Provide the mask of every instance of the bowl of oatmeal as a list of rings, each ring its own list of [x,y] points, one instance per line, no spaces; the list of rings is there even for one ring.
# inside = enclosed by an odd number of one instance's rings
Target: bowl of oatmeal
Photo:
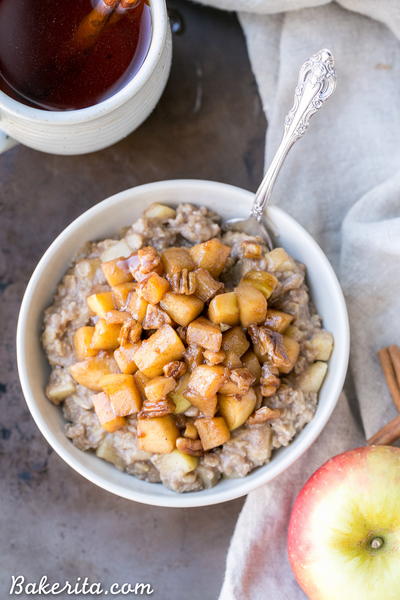
[[[18,365],[23,392],[33,417],[52,448],[73,468],[98,486],[123,497],[153,505],[185,507],[212,504],[242,496],[282,472],[312,444],[326,423],[338,399],[347,369],[349,344],[347,312],[340,287],[326,256],[305,230],[279,208],[272,207],[268,213],[276,232],[276,248],[269,252],[261,240],[220,229],[222,220],[248,214],[253,194],[235,187],[210,181],[180,180],[153,183],[126,190],[96,205],[68,226],[47,250],[31,278],[21,307],[17,336]]]

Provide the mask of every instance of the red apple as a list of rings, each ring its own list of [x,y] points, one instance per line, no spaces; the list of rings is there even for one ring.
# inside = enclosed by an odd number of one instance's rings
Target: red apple
[[[307,482],[295,501],[290,520],[288,538],[288,552],[291,565],[298,582],[310,600],[400,600],[400,448],[384,446],[372,446],[353,450],[334,457],[317,470]]]

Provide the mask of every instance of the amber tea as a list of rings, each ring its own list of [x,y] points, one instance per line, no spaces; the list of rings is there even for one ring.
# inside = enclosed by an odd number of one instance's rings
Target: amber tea
[[[125,85],[139,69],[145,58],[151,41],[151,19],[150,10],[144,0],[0,0],[0,89],[11,97],[29,106],[50,110],[72,110],[91,106],[108,98]]]

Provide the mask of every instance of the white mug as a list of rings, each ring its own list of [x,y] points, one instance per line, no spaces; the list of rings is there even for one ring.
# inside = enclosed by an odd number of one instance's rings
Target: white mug
[[[0,153],[20,142],[32,148],[49,153],[58,154],[82,154],[102,149],[122,139],[139,126],[149,115],[155,107],[162,94],[168,78],[172,56],[172,42],[165,0],[151,0],[152,37],[146,58],[139,70],[125,86],[109,98],[95,105],[83,109],[67,111],[49,111],[30,107],[17,101],[0,91]]]

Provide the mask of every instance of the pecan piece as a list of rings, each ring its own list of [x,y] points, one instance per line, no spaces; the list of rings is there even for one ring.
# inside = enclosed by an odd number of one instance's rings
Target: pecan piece
[[[167,275],[167,279],[170,285],[173,292],[186,295],[192,295],[196,292],[197,282],[196,277],[194,273],[186,268],[183,268],[181,272],[177,273],[173,273],[172,275]]]
[[[140,249],[128,258],[126,262],[131,273],[136,281],[141,282],[147,277],[149,273],[154,272],[161,274],[163,270],[161,259],[156,249],[150,246],[147,246]]]
[[[183,437],[179,437],[176,441],[176,446],[178,450],[186,454],[193,456],[200,456],[204,453],[201,441],[197,439],[191,439]]]
[[[230,374],[230,378],[232,382],[236,384],[239,390],[239,395],[242,395],[246,393],[254,382],[256,381],[256,377],[251,373],[249,369],[244,367],[245,368],[241,368],[233,369]]]
[[[282,412],[280,409],[272,409],[268,407],[264,406],[255,411],[247,420],[247,424],[251,425],[255,425],[262,424],[270,420],[278,418],[281,416]]]
[[[258,347],[262,355],[267,355],[270,363],[274,366],[280,368],[280,367],[287,368],[291,366],[291,362],[286,351],[283,340],[283,336],[279,333],[270,329],[265,326],[250,325],[248,331],[254,345]]]
[[[152,418],[164,416],[173,413],[175,408],[173,401],[167,398],[162,399],[157,401],[144,400],[142,408],[139,413],[139,417],[144,418]]]
[[[118,340],[119,344],[123,345],[129,342],[133,344],[139,341],[141,336],[142,330],[142,325],[135,320],[131,318],[125,321],[121,328]]]
[[[146,313],[144,318],[142,324],[143,329],[147,330],[152,329],[159,329],[162,325],[167,324],[171,325],[172,321],[168,314],[163,310],[156,305],[148,304],[146,309]]]
[[[185,374],[187,370],[187,366],[185,362],[181,361],[172,361],[168,363],[163,367],[163,372],[166,377],[178,378]]]
[[[276,393],[281,383],[279,376],[279,372],[278,368],[265,362],[262,367],[262,372],[260,380],[261,392],[264,397],[269,397]]]

